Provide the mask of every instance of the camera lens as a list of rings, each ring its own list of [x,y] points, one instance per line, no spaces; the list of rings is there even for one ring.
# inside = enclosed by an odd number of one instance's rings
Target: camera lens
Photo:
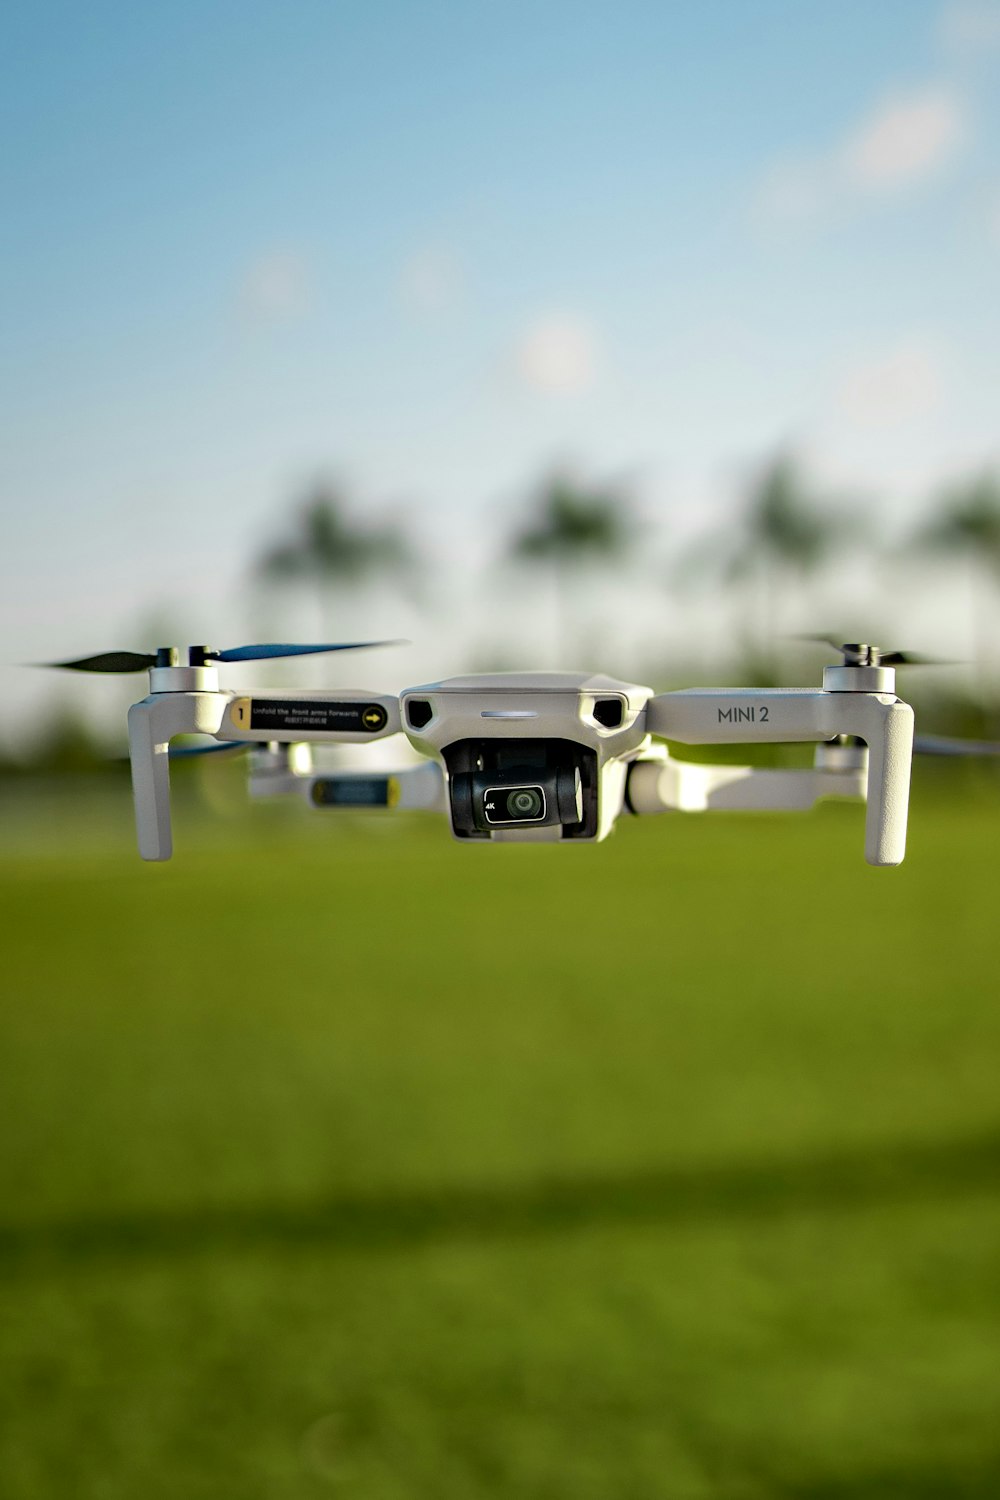
[[[506,825],[529,823],[544,824],[547,819],[547,800],[545,786],[538,784],[511,784],[506,786],[485,787],[481,794],[482,816],[487,827],[502,827]]]
[[[513,820],[537,818],[541,814],[543,805],[541,792],[533,788],[520,788],[508,794],[507,803],[507,814]]]

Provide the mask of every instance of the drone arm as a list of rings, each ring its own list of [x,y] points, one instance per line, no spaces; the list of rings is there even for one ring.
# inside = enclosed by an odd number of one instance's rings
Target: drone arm
[[[881,866],[901,864],[905,853],[914,717],[912,708],[900,700],[883,695],[844,693],[829,696],[850,701],[838,706],[836,732],[856,735],[865,741],[869,748],[865,856],[869,864]]]
[[[302,741],[253,745],[249,752],[248,793],[251,798],[267,798],[300,791],[308,783],[313,771],[312,745]]]
[[[672,810],[689,811],[740,810],[808,810],[824,797],[865,797],[865,772],[863,766],[840,769],[825,767],[776,770],[737,766],[718,766],[679,761],[666,756],[661,760],[642,759],[630,767],[627,798],[634,813],[645,814]]]
[[[151,861],[163,861],[171,858],[172,846],[168,749],[171,737],[185,733],[217,734],[226,702],[222,694],[177,692],[153,694],[130,708],[128,718],[130,755],[138,844],[141,858]]]
[[[128,717],[129,743],[137,838],[140,856],[146,860],[158,861],[169,859],[172,853],[168,748],[169,740],[156,738],[161,732],[148,701],[131,707]]]
[[[446,812],[448,804],[444,772],[436,762],[428,761],[423,764],[395,773],[392,779],[397,783],[399,790],[396,806],[401,809]]]
[[[268,797],[297,792],[315,807],[366,808],[443,811],[447,809],[444,774],[439,765],[429,761],[392,771],[314,771],[311,744],[303,742],[252,746],[249,758],[248,790],[251,797]]]
[[[899,864],[904,856],[913,725],[912,709],[889,693],[791,689],[695,689],[659,695],[648,702],[645,725],[651,734],[690,744],[816,741],[830,740],[841,734],[857,735],[869,746],[865,859],[873,865]]]
[[[436,763],[429,762],[392,772],[369,774],[354,772],[320,774],[305,778],[304,787],[308,799],[318,808],[362,809],[373,808],[443,812],[448,810],[444,774]]]
[[[221,722],[221,737],[252,743],[366,743],[401,731],[399,700],[395,696],[372,694],[349,690],[335,696],[315,693],[283,694],[268,692],[232,696],[228,701]]]
[[[629,768],[627,784],[627,804],[635,814],[649,814],[672,810],[692,812],[705,810],[712,806],[715,795],[725,788],[739,787],[750,775],[750,768],[742,766],[717,766],[675,760],[664,751],[656,758],[644,758],[633,763]]]
[[[832,737],[838,730],[827,730],[825,724],[826,704],[831,695],[822,691],[806,689],[720,689],[681,690],[652,697],[646,707],[646,729],[653,735],[687,744],[814,741]]]

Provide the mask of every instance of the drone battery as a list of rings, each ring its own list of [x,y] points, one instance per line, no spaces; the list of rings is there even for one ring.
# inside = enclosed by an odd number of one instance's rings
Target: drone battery
[[[312,783],[311,794],[313,803],[317,806],[351,808],[392,807],[398,796],[398,783],[394,777],[331,776],[318,778]]]

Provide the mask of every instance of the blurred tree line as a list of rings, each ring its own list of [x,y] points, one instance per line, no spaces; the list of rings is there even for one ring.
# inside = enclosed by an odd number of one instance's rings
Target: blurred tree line
[[[264,585],[300,587],[304,584],[314,592],[324,630],[329,633],[331,607],[339,596],[355,594],[366,585],[383,579],[399,583],[412,578],[417,568],[416,546],[402,521],[384,520],[369,524],[353,518],[342,496],[335,487],[324,481],[317,485],[293,517],[281,540],[265,548],[254,564],[256,575]]]
[[[965,568],[968,595],[976,614],[977,691],[964,697],[942,680],[931,690],[941,726],[957,733],[995,733],[998,725],[997,687],[990,673],[998,653],[993,623],[1000,594],[1000,475],[990,471],[974,474],[933,497],[926,515],[909,534],[886,545],[873,537],[872,508],[818,491],[793,455],[779,453],[748,483],[733,515],[709,528],[673,562],[657,561],[633,494],[627,485],[590,482],[559,471],[547,477],[526,497],[497,548],[497,561],[530,577],[547,575],[556,604],[558,641],[552,651],[572,666],[589,599],[578,585],[602,570],[629,581],[653,559],[660,586],[681,595],[733,601],[743,627],[726,668],[732,680],[768,684],[802,677],[781,645],[788,599],[809,605],[825,572],[854,553],[903,559],[941,569]],[[324,481],[313,487],[251,563],[260,589],[313,600],[324,635],[333,635],[346,621],[336,613],[345,601],[352,611],[365,592],[383,587],[416,591],[426,570],[417,540],[401,515],[362,520],[339,488]],[[43,729],[33,748],[32,766],[47,771],[81,771],[106,762],[106,753],[82,719],[60,713]],[[813,620],[812,629],[857,628],[857,622]],[[19,770],[20,762],[0,752],[0,772]]]

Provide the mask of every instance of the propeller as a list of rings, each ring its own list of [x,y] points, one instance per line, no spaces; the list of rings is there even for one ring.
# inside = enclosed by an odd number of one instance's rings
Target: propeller
[[[170,745],[168,755],[171,760],[196,757],[221,752],[239,752],[249,748],[251,742],[237,741],[229,742],[215,742],[208,744],[186,745]]]
[[[900,650],[886,651],[866,643],[839,643],[830,635],[820,634],[794,635],[795,640],[827,645],[840,654],[846,666],[890,667],[907,665],[926,666],[956,665],[948,660]]]
[[[994,742],[935,735],[922,734],[914,737],[914,753],[951,757],[974,757],[1000,755],[1000,742]]]
[[[203,646],[190,647],[188,651],[190,665],[199,666],[216,661],[224,663],[263,660],[403,644],[399,641],[367,641],[346,643],[306,644],[276,643],[254,644],[219,650]],[[100,673],[131,673],[157,666],[165,667],[177,664],[177,648],[160,648],[156,653],[139,653],[124,651],[113,651],[78,659],[39,664],[53,668]]]

